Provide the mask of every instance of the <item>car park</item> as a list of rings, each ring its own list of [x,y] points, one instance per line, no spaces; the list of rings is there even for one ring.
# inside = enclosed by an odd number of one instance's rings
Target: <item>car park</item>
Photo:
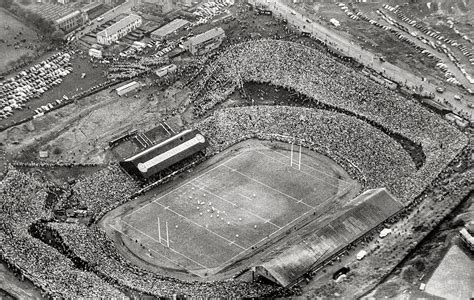
[[[60,52],[31,67],[20,72],[15,76],[0,82],[0,109],[3,111],[7,110],[9,113],[3,113],[4,118],[10,116],[14,113],[13,109],[20,110],[25,108],[25,103],[34,98],[38,98],[40,95],[61,82],[61,77],[65,76],[72,71],[69,63],[70,57],[69,53]]]

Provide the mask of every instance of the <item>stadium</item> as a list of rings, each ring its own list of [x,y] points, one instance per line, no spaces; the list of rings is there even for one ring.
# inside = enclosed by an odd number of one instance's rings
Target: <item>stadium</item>
[[[341,259],[362,241],[377,232],[386,224],[391,224],[466,147],[469,141],[464,134],[414,101],[409,101],[344,64],[316,50],[297,43],[279,40],[255,40],[230,46],[207,64],[200,78],[193,83],[192,110],[195,120],[186,131],[172,133],[162,139],[132,138],[133,147],[117,156],[120,161],[74,183],[74,199],[88,208],[93,216],[89,225],[58,223],[36,224],[33,233],[39,237],[44,230],[54,232],[53,237],[84,271],[76,273],[66,266],[60,273],[81,278],[81,286],[68,287],[58,276],[41,286],[50,296],[73,295],[90,296],[88,290],[100,289],[105,297],[121,297],[130,291],[157,297],[187,296],[198,297],[264,297],[287,296],[297,293],[297,284],[309,276]],[[219,107],[234,93],[246,94],[242,85],[248,81],[291,90],[310,99],[304,106],[254,105],[235,107]],[[28,191],[36,193],[41,200],[33,204],[27,220],[18,220],[10,229],[17,237],[3,242],[13,243],[27,234],[28,226],[49,217],[43,206],[47,195],[35,180],[11,171],[8,183],[15,191],[15,180],[32,180]],[[24,269],[32,261],[10,259],[17,269]],[[42,248],[38,240],[25,239],[24,247]],[[25,274],[32,280],[45,275],[40,269]],[[1,253],[8,262],[13,253]],[[44,270],[49,270],[52,264],[45,263]],[[57,260],[62,256],[55,250]]]

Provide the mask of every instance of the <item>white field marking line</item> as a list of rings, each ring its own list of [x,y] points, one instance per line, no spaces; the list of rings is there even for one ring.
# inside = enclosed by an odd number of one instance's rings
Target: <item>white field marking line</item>
[[[205,175],[210,172],[222,166],[226,163],[234,159],[235,159],[244,153],[245,152],[242,152],[237,155],[236,156],[229,159],[221,164],[214,167],[195,178],[192,179],[187,182],[184,183],[168,192],[156,199],[131,212],[128,214],[123,216],[122,219],[131,215],[141,210],[154,202],[159,200],[164,197],[165,197],[174,192],[180,189]]]
[[[192,185],[206,192],[223,201],[231,204],[236,207],[238,207],[246,212],[251,215],[255,216],[255,217],[264,221],[276,227],[280,228],[281,227],[275,224],[274,224],[267,219],[264,218],[258,215],[251,212],[240,206],[240,207],[236,204],[231,201],[227,200],[220,196],[202,187],[197,186],[193,184]],[[243,195],[239,194],[240,195],[247,198],[247,197]],[[203,184],[203,186],[207,186],[205,185]],[[253,200],[249,198],[248,198],[248,199]]]
[[[159,242],[154,238],[145,233],[131,225],[126,222],[122,220],[121,222],[125,223],[128,226],[140,233],[154,241],[162,245],[164,245],[160,242]],[[164,246],[166,247],[165,248],[169,249],[174,252],[175,252],[180,255],[198,265],[206,269],[209,268],[197,262],[183,254],[182,254],[175,250],[169,247]]]
[[[322,171],[310,166],[303,163],[301,164],[306,167],[322,174],[330,178],[337,179],[337,180],[345,182],[350,184],[351,182],[348,181],[343,179],[338,178],[334,176],[328,174]],[[289,157],[283,154],[276,151],[272,151],[272,153],[275,153],[286,158],[288,158]]]
[[[173,260],[159,253],[153,249],[149,247],[147,247],[147,249],[154,252],[163,258],[164,258],[170,261],[175,264],[184,269],[186,269],[186,268]],[[109,226],[115,230],[123,235],[127,236],[131,241],[136,240],[124,232],[119,230],[120,229],[115,228],[114,226],[109,224]]]
[[[225,167],[251,180],[260,184],[285,196],[296,201],[297,202],[300,200],[291,196],[276,189],[261,182],[245,174],[244,174],[237,170],[225,165],[222,165]],[[300,202],[303,204],[311,208],[315,208],[303,202]]]
[[[154,201],[152,202],[160,206],[186,220],[190,223],[191,223],[206,230],[211,233],[219,237],[229,243],[233,242],[233,241],[230,240],[216,233],[202,225],[201,225],[186,217],[182,215],[168,207],[166,207],[160,203]],[[246,249],[245,248],[241,246],[234,242],[236,246],[242,249]]]
[[[281,226],[274,224],[276,223],[271,222],[271,219],[266,219],[250,212],[249,213],[253,215],[254,215],[263,220],[267,223],[268,223],[280,229],[281,229]],[[237,194],[251,201],[255,201],[249,197],[244,195],[240,193]],[[248,210],[243,209],[246,211]]]
[[[218,270],[229,263],[231,261],[242,254],[246,252],[253,247],[268,238],[266,235],[265,237],[255,243],[232,257],[225,262],[218,266],[217,269]]]
[[[291,168],[311,177],[328,185],[338,188],[339,187],[335,185],[327,182],[320,178],[315,176],[316,175],[311,174],[296,168],[297,167],[291,167]],[[270,156],[259,151],[254,151],[256,152],[270,158],[275,161],[281,164],[286,166],[288,165]],[[339,181],[339,179],[334,177],[331,178],[333,178]]]
[[[247,251],[253,247],[254,247],[260,243],[264,240],[271,237],[279,231],[283,231],[289,228],[291,226],[288,226],[304,216],[316,210],[316,206],[314,209],[307,210],[307,211],[300,215],[300,216],[289,222],[285,225],[279,229],[271,233],[254,244],[231,258],[222,264],[216,269],[219,269],[226,265],[234,259]],[[320,204],[317,206],[320,206],[324,204],[337,196],[337,194],[332,196],[331,196]],[[347,189],[342,192],[344,192],[350,187],[353,185],[351,184]]]

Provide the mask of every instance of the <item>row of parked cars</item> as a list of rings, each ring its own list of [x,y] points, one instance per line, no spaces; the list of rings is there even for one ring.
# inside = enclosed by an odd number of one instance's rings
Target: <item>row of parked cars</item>
[[[197,7],[193,14],[199,18],[202,19],[206,18],[209,19],[220,14],[225,10],[227,6],[230,6],[234,4],[234,0],[215,0],[217,1],[212,1],[204,3],[203,3]]]
[[[469,48],[464,45],[445,37],[441,34],[431,29],[419,22],[417,22],[406,15],[402,11],[401,13],[400,7],[396,6],[397,7],[392,7],[388,5],[384,5],[384,9],[385,8],[397,14],[397,16],[407,23],[418,29],[422,32],[440,41],[452,45],[450,46],[458,47],[465,56],[469,58],[473,56]],[[457,33],[460,34],[458,30],[453,30]],[[466,36],[465,40],[470,40]]]
[[[0,119],[4,119],[12,116],[15,110],[20,110],[25,108],[28,101],[34,98],[38,98],[44,93],[52,87],[61,83],[64,77],[73,71],[70,61],[71,57],[68,53],[63,52],[59,52],[45,60],[21,72],[15,76],[0,82]]]

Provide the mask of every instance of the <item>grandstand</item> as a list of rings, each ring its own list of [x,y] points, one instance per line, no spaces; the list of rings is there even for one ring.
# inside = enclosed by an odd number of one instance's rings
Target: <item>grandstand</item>
[[[200,132],[196,130],[186,130],[171,137],[153,146],[152,141],[144,135],[138,135],[134,138],[146,149],[120,162],[120,165],[130,174],[139,178],[148,178],[181,161],[182,160],[205,150],[209,143]]]
[[[271,257],[266,261],[255,269],[257,275],[270,280],[282,286],[287,287],[297,283],[300,278],[307,273],[322,266],[342,252],[345,248],[363,237],[375,229],[382,223],[400,210],[404,206],[399,202],[384,188],[379,188],[366,191],[351,201],[353,207],[347,210],[331,221],[309,236],[292,246],[275,257]]]

